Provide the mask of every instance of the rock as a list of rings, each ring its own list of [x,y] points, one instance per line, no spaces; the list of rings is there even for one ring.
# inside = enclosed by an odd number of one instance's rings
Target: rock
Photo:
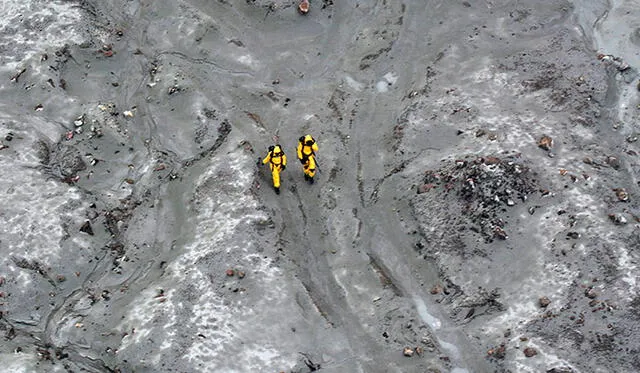
[[[299,12],[302,14],[307,14],[309,10],[309,0],[303,0],[299,3],[298,8]]]
[[[226,273],[226,275],[230,277],[233,276],[234,276],[235,272],[233,269],[227,269],[225,273]]]
[[[94,235],[90,221],[86,220],[80,228],[80,231],[88,234],[92,236]]]
[[[608,165],[614,169],[618,170],[620,167],[620,162],[618,158],[613,156],[608,156],[605,161]]]
[[[434,184],[428,183],[426,183],[419,186],[418,186],[417,190],[417,194],[421,194],[426,192],[435,187]]]
[[[27,69],[26,68],[22,68],[20,71],[11,77],[10,81],[13,82],[17,83],[21,75],[25,73]]]
[[[572,368],[568,367],[556,367],[549,369],[545,372],[548,373],[575,373],[575,372]]]
[[[623,202],[627,202],[629,200],[629,196],[625,189],[623,188],[614,188],[613,190],[615,193],[619,201]]]
[[[609,219],[615,224],[618,225],[622,225],[627,224],[627,219],[621,214],[610,214],[608,215]]]
[[[487,353],[490,356],[494,357],[498,359],[504,359],[506,355],[506,346],[503,344],[498,347],[490,349]]]
[[[573,231],[567,233],[567,237],[573,239],[578,239],[580,236],[581,235],[577,232]]]
[[[238,271],[237,274],[239,279],[243,279],[245,276],[246,275],[244,271]]]
[[[412,357],[414,353],[414,350],[408,347],[405,347],[403,350],[403,355],[407,357]]]
[[[537,350],[531,347],[528,347],[523,350],[524,355],[528,358],[532,357],[536,355],[537,355]]]
[[[591,299],[593,299],[597,297],[597,294],[595,290],[591,287],[589,287],[589,288],[585,290],[585,296]]]
[[[553,145],[553,140],[550,136],[544,135],[538,142],[538,147],[548,151],[551,150],[551,149]]]
[[[630,65],[623,60],[619,57],[611,55],[607,55],[600,53],[598,55],[597,53],[597,58],[602,61],[616,67],[618,71],[622,72],[630,68]]]
[[[539,303],[542,308],[546,308],[551,302],[549,298],[545,296],[544,296],[539,299]]]
[[[494,237],[499,239],[501,240],[505,240],[509,237],[508,236],[504,230],[500,227],[495,227],[494,230]]]

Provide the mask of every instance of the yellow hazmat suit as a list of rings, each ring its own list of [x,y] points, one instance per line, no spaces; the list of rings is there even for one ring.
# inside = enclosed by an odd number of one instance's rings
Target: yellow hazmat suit
[[[318,150],[318,146],[314,138],[310,135],[306,135],[299,138],[299,142],[297,148],[297,156],[303,166],[304,175],[305,179],[312,183],[317,167],[315,158],[315,154]]]
[[[269,147],[269,152],[262,162],[265,164],[269,163],[272,174],[273,184],[275,190],[277,194],[279,194],[280,182],[280,172],[286,169],[287,160],[286,156],[282,150],[281,146],[279,144],[274,146]]]

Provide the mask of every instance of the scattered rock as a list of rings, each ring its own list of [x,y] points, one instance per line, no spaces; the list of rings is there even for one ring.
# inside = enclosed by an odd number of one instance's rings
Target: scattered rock
[[[604,62],[614,66],[617,70],[621,72],[626,70],[630,68],[630,65],[620,58],[612,55],[607,55],[600,53],[596,55],[598,59]]]
[[[567,237],[573,239],[578,239],[580,236],[581,235],[577,232],[573,231],[567,233]]]
[[[307,14],[309,10],[309,0],[303,0],[299,3],[298,8],[299,12],[302,14]]]
[[[539,299],[539,303],[542,308],[546,308],[551,302],[549,298],[545,296],[544,296]]]
[[[575,373],[575,372],[572,368],[568,367],[556,367],[549,369],[545,372],[548,373]]]
[[[60,283],[64,282],[65,280],[66,282],[66,277],[63,275],[60,274],[56,276],[56,280]]]
[[[525,202],[528,195],[537,191],[535,173],[523,164],[518,153],[510,156],[468,156],[451,163],[435,171],[431,170],[426,171],[423,179],[417,191],[416,203],[426,206],[431,201],[436,200],[441,201],[450,198],[452,194],[456,195],[463,207],[459,213],[452,212],[449,216],[451,225],[466,225],[471,230],[482,235],[487,243],[497,239],[503,240],[508,238],[506,231],[506,222],[498,216],[504,211],[504,205],[516,205],[518,200]],[[430,189],[430,193],[423,193]]]
[[[92,236],[94,235],[90,221],[86,220],[80,228],[80,231],[88,234]]]
[[[226,275],[230,277],[233,276],[234,276],[235,272],[233,269],[227,269],[225,273],[226,273]]]
[[[25,68],[23,68],[17,73],[11,77],[10,81],[13,82],[17,83],[21,75],[25,73],[27,69]]]
[[[403,350],[403,355],[407,357],[412,357],[414,353],[414,350],[408,347],[405,347]]]
[[[608,216],[611,221],[615,224],[618,225],[622,225],[627,224],[627,219],[621,214],[616,214],[618,213],[614,214],[609,214]]]
[[[538,147],[548,151],[551,150],[551,149],[553,145],[553,140],[550,136],[544,135],[538,142]]]
[[[613,190],[615,193],[619,201],[623,202],[627,202],[629,200],[629,196],[625,189],[623,188],[614,188]]]
[[[435,187],[435,185],[430,183],[426,183],[419,186],[418,186],[417,190],[417,194],[420,194],[425,193],[431,189]]]
[[[596,292],[593,288],[594,287],[590,287],[585,290],[585,296],[591,299],[593,299],[597,297],[597,293]]]
[[[605,161],[608,165],[614,169],[618,170],[620,167],[620,162],[618,158],[613,156],[608,156]]]
[[[508,237],[507,233],[501,227],[497,226],[494,229],[494,237],[499,239],[502,240],[506,240]]]
[[[538,354],[536,349],[531,347],[528,347],[523,350],[524,355],[528,358],[532,357]]]
[[[488,350],[487,355],[499,359],[504,359],[506,355],[506,346],[502,343],[499,347],[493,348]]]
[[[243,279],[245,276],[246,275],[244,271],[237,271],[237,275],[239,279]]]

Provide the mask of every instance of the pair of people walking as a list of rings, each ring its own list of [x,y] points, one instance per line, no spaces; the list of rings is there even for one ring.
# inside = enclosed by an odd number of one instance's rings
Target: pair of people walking
[[[297,147],[297,157],[303,167],[304,179],[313,185],[317,166],[315,155],[318,150],[318,146],[315,140],[311,135],[307,135],[300,137]],[[276,194],[280,194],[280,172],[286,170],[287,158],[280,143],[270,147],[267,155],[262,161],[263,164],[269,164],[272,174],[273,186]]]

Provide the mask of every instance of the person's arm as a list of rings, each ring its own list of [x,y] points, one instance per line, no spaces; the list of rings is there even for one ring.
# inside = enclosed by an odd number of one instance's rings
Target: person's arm
[[[317,152],[318,152],[318,147],[317,142],[314,142],[312,146],[312,149],[314,153]]]
[[[287,158],[285,154],[283,154],[282,157],[282,165],[285,166],[287,165]]]
[[[262,162],[263,164],[267,164],[270,161],[271,157],[271,152],[269,152],[265,158],[264,158]]]
[[[302,150],[303,146],[302,142],[299,142],[297,148],[297,155],[298,159],[302,159],[303,157]]]

